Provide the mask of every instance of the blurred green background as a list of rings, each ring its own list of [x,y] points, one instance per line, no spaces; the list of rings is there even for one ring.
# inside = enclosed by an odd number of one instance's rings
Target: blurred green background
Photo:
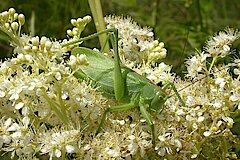
[[[165,60],[166,63],[173,65],[174,72],[181,74],[184,69],[184,62],[185,58],[193,54],[196,48],[201,50],[206,40],[214,33],[227,27],[239,28],[240,20],[240,5],[239,0],[156,0],[102,0],[103,11],[104,15],[112,14],[125,16],[129,15],[142,26],[151,26],[154,30],[156,40],[157,39],[164,42],[168,51],[167,57]],[[8,10],[10,7],[14,7],[18,13],[23,13],[26,17],[26,24],[24,25],[23,32],[34,35],[51,37],[58,39],[62,39],[66,37],[66,29],[71,28],[70,19],[80,17],[87,15],[91,15],[90,9],[87,0],[20,0],[11,0],[5,1],[1,0],[0,11]],[[10,57],[12,50],[9,46],[7,37],[0,32],[0,58]],[[87,26],[82,36],[96,32],[93,21],[91,24]],[[90,47],[94,47],[99,46],[97,38],[84,44]]]

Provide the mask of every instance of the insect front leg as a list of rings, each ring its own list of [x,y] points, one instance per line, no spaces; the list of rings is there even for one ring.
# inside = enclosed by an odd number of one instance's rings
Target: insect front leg
[[[156,145],[155,144],[155,127],[153,122],[151,118],[146,110],[145,106],[144,105],[140,105],[140,111],[142,115],[146,120],[147,124],[150,126],[152,134],[152,144]]]
[[[118,33],[116,29],[115,31],[110,33],[110,38],[112,46],[114,53],[114,91],[116,100],[119,101],[123,99],[125,95],[126,85],[126,78],[124,78],[122,72],[120,64],[120,60],[118,52],[118,41],[117,43],[118,37]]]

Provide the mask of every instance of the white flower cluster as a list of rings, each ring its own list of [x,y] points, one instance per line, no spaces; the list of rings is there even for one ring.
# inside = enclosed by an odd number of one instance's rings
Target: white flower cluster
[[[173,82],[173,77],[171,72],[171,66],[165,64],[164,62],[158,63],[160,60],[166,57],[167,51],[164,47],[164,43],[154,39],[154,34],[150,28],[143,28],[141,27],[129,17],[125,18],[126,17],[112,16],[105,17],[105,21],[107,25],[107,28],[114,28],[118,29],[118,33],[119,37],[118,46],[120,57],[123,64],[132,69],[139,74],[144,76],[156,84],[160,82],[164,84],[169,81]]]
[[[17,36],[18,37],[20,35],[21,27],[22,26],[25,24],[25,16],[22,14],[17,14],[14,8],[11,8],[7,11],[3,11],[5,12],[0,13],[0,25],[1,23],[0,29],[4,32],[9,36],[10,36],[13,41],[18,44]]]
[[[84,16],[86,17],[75,19],[71,19],[71,24],[74,26],[72,30],[68,29],[67,31],[67,35],[77,39],[78,38],[80,38],[82,32],[85,28],[86,25],[91,21],[91,17],[89,16]]]
[[[106,102],[100,93],[96,92],[90,85],[84,82],[79,82],[73,75],[78,66],[87,65],[87,61],[85,56],[71,56],[70,60],[65,61],[64,57],[67,53],[68,49],[66,47],[62,48],[60,41],[52,41],[46,37],[32,37],[25,35],[18,35],[13,29],[9,29],[6,24],[13,23],[13,13],[14,9],[1,13],[0,29],[7,33],[11,39],[11,44],[14,48],[14,57],[6,60],[0,63],[0,99],[1,107],[0,111],[1,121],[0,125],[1,131],[0,139],[1,152],[10,153],[13,159],[15,155],[20,159],[30,159],[37,158],[39,154],[50,158],[59,157],[63,158],[70,154],[79,152],[79,144],[81,141],[81,130],[89,126],[95,126]],[[87,138],[95,130],[92,128],[85,133]],[[23,24],[23,20],[19,20],[19,24]],[[70,64],[74,68],[69,68]],[[14,15],[18,15],[16,12]]]
[[[164,47],[164,43],[157,40],[154,40],[153,33],[150,28],[142,28],[135,22],[129,17],[125,18],[124,17],[112,16],[108,16],[104,18],[107,25],[107,28],[114,28],[118,29],[119,37],[118,45],[119,49],[119,52],[122,62],[129,66],[135,66],[144,63],[149,64],[153,64],[161,59],[166,57],[167,50]]]
[[[218,35],[216,35],[213,37],[208,41],[207,40],[207,45],[205,49],[209,54],[213,57],[217,56],[224,57],[228,54],[230,53],[230,48],[231,44],[239,38],[239,32],[231,28],[228,28],[224,31],[220,31]]]

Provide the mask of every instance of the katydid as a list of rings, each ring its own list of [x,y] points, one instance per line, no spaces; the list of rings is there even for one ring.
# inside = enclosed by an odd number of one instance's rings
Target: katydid
[[[165,91],[167,88],[171,87],[177,96],[182,105],[185,106],[185,105],[175,87],[171,82],[167,83],[161,88],[155,85],[145,78],[128,68],[120,64],[120,58],[119,58],[117,42],[118,38],[117,29],[109,29],[89,36],[78,40],[78,42],[92,38],[98,35],[107,31],[111,31],[109,35],[113,50],[114,56],[114,60],[96,51],[86,48],[81,47],[75,48],[72,52],[73,55],[82,54],[86,55],[87,60],[89,64],[85,66],[81,66],[78,71],[75,72],[75,77],[82,79],[88,79],[92,81],[98,88],[101,91],[107,96],[113,98],[120,103],[120,105],[108,107],[103,114],[98,128],[96,134],[100,132],[102,128],[108,112],[111,112],[127,110],[134,108],[139,107],[140,112],[147,123],[150,126],[152,135],[152,143],[155,144],[155,133],[154,124],[149,114],[149,111],[156,112],[161,110],[166,100],[170,97]],[[75,42],[70,43],[74,44]]]

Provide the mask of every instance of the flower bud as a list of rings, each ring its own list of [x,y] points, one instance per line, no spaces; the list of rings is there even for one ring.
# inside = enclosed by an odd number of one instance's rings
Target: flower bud
[[[37,46],[39,45],[39,37],[37,36],[35,37],[34,37],[31,39],[32,45]]]
[[[166,58],[166,52],[160,52],[160,55],[158,59],[161,59]]]
[[[9,16],[9,13],[6,11],[5,11],[1,13],[1,18],[2,16],[3,21],[7,21]]]
[[[24,50],[28,52],[31,51],[31,47],[29,46],[24,46]]]
[[[18,54],[17,57],[18,59],[24,61],[25,60],[25,56],[22,54]]]
[[[73,32],[69,29],[67,31],[67,35],[72,36],[73,36]]]
[[[17,22],[13,22],[11,25],[12,30],[15,32],[18,30],[19,24]]]
[[[164,47],[164,43],[162,42],[160,42],[159,45],[159,47],[163,48]]]
[[[78,18],[77,20],[77,24],[80,25],[83,21],[83,19],[82,18]]]
[[[74,27],[75,25],[76,27],[77,23],[76,19],[71,19],[71,23]]]
[[[48,40],[48,42],[47,40],[45,44],[46,50],[50,50],[52,46],[52,42]]]
[[[23,14],[19,14],[18,17],[18,21],[21,26],[23,26],[25,22],[25,16]]]
[[[79,57],[80,64],[83,64],[87,62],[87,59],[85,54],[81,54]]]
[[[88,16],[83,17],[84,22],[87,23],[91,22],[91,18],[92,20],[91,16],[87,15]]]
[[[30,54],[26,54],[25,57],[25,59],[29,62],[27,63],[32,63],[32,56]]]
[[[159,40],[155,40],[154,39],[153,44],[155,47],[159,44],[158,41]]]
[[[42,37],[41,38],[40,43],[41,47],[44,47],[47,40],[48,39],[44,36]]]
[[[8,12],[9,12],[10,15],[15,15],[13,14],[17,11],[13,8],[10,8]]]
[[[10,28],[10,24],[9,23],[5,23],[5,27],[8,31]]]
[[[78,28],[74,27],[72,31],[72,34],[75,36],[79,35],[78,34]]]
[[[38,51],[38,47],[36,46],[32,46],[32,50],[33,52],[37,52]]]
[[[18,13],[14,13],[14,17],[13,15],[14,19],[14,20],[18,19]]]

